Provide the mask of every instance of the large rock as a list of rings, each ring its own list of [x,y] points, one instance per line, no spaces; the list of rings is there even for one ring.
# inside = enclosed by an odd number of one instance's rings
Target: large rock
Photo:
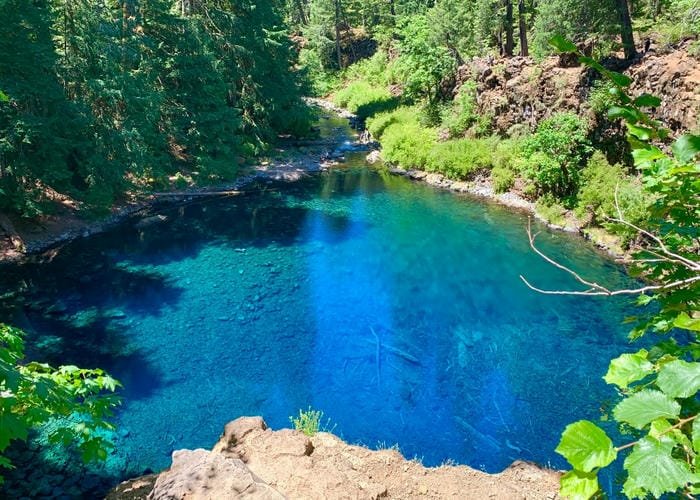
[[[187,450],[180,450],[173,452],[171,468],[159,475],[147,499],[152,500],[178,499],[199,500],[215,500],[237,498],[268,500],[284,499],[285,497],[255,476],[240,459],[228,457],[218,453],[198,449],[193,451]]]
[[[108,499],[145,499],[149,500],[263,498],[318,499],[441,498],[481,499],[496,498],[512,498],[536,500],[550,500],[558,498],[559,472],[540,468],[534,464],[518,461],[501,473],[492,475],[463,466],[446,466],[427,468],[417,461],[408,461],[395,449],[373,451],[363,447],[349,445],[330,433],[319,433],[310,438],[298,431],[287,429],[271,431],[261,417],[242,417],[226,425],[224,432],[212,450],[179,451],[173,452],[173,466],[155,478],[147,477],[124,483],[110,492]]]

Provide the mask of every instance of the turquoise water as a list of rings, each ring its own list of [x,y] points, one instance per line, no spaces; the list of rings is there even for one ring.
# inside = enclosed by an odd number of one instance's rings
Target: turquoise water
[[[167,221],[140,229],[131,223],[102,235],[74,242],[46,263],[3,269],[1,289],[22,285],[21,297],[0,307],[0,318],[31,331],[31,341],[49,361],[103,367],[124,383],[124,403],[116,417],[115,450],[108,463],[89,472],[108,481],[169,466],[172,449],[213,446],[226,422],[243,415],[262,415],[271,428],[290,427],[289,416],[310,406],[325,413],[336,433],[349,441],[375,447],[398,445],[403,454],[432,466],[450,461],[497,473],[518,458],[562,468],[566,465],[554,451],[564,425],[581,418],[599,418],[601,405],[615,397],[601,379],[610,358],[629,348],[620,322],[627,313],[625,300],[538,295],[521,284],[519,273],[543,288],[568,289],[574,283],[530,251],[525,233],[527,215],[367,169],[348,166],[289,185],[260,184],[253,194],[166,209]],[[581,239],[541,229],[540,247],[554,258],[613,288],[628,283],[622,271]],[[60,475],[76,465],[62,461],[65,451],[41,456]]]

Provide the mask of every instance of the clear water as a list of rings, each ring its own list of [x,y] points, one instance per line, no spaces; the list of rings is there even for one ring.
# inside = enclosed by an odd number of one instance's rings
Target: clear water
[[[565,463],[553,450],[565,425],[579,418],[599,418],[601,405],[615,396],[602,380],[609,358],[629,349],[620,321],[626,314],[624,300],[538,295],[521,283],[519,273],[544,288],[565,289],[573,286],[567,276],[547,265],[529,249],[525,232],[527,215],[363,168],[341,168],[291,185],[261,184],[254,194],[162,210],[168,221],[140,229],[131,224],[69,245],[48,263],[3,269],[2,287],[25,287],[19,298],[3,303],[0,319],[30,330],[33,354],[49,361],[103,367],[124,383],[124,403],[116,417],[115,452],[97,473],[113,479],[168,467],[172,449],[213,446],[226,422],[244,415],[262,415],[271,428],[290,427],[289,417],[310,406],[324,412],[338,436],[373,447],[398,445],[405,457],[419,457],[428,466],[450,461],[497,473],[518,458],[564,468]],[[544,230],[538,241],[544,252],[612,288],[628,282],[622,271],[580,238]]]

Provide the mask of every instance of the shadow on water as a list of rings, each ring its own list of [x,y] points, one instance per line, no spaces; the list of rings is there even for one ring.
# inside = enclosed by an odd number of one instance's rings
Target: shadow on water
[[[525,233],[526,217],[377,172],[349,168],[312,177],[292,185],[266,184],[244,196],[158,208],[166,220],[146,227],[134,220],[108,233],[69,245],[48,263],[31,265],[0,275],[0,288],[13,281],[24,285],[20,298],[0,314],[0,319],[11,317],[31,329],[37,353],[84,365],[86,359],[113,372],[126,385],[124,410],[118,415],[117,451],[104,467],[80,472],[57,459],[31,455],[48,476],[118,478],[168,466],[173,448],[211,447],[225,422],[244,414],[262,414],[272,429],[289,425],[288,416],[309,405],[326,412],[345,439],[370,445],[397,442],[408,456],[424,456],[426,464],[437,465],[448,458],[496,473],[517,457],[547,463],[556,445],[557,432],[575,415],[596,416],[590,401],[608,394],[598,374],[622,342],[613,318],[622,313],[621,304],[567,297],[544,298],[526,290],[517,275],[524,273],[539,286],[557,289],[568,285],[530,250]],[[609,286],[627,281],[619,269],[605,263],[590,248],[567,236],[544,232],[539,239],[546,252]],[[19,481],[32,484],[33,464]]]

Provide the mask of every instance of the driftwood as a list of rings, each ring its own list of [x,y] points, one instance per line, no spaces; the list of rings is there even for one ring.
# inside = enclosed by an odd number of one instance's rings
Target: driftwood
[[[195,197],[218,196],[228,196],[239,195],[244,194],[244,191],[234,190],[230,190],[226,191],[219,191],[197,192],[161,192],[153,193],[153,196],[158,197],[169,197],[182,198]]]

